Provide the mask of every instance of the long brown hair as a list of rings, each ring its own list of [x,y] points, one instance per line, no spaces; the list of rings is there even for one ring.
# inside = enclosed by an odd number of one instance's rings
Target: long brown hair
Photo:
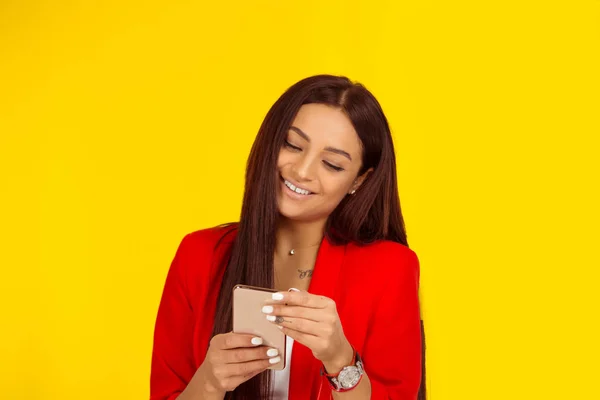
[[[240,283],[255,286],[272,288],[274,284],[273,268],[277,220],[279,216],[276,195],[279,180],[277,166],[278,156],[292,122],[301,106],[312,103],[326,104],[341,109],[350,119],[362,143],[362,168],[359,175],[372,168],[374,169],[354,196],[346,196],[328,218],[325,234],[329,240],[336,244],[355,242],[362,244],[384,239],[408,245],[398,194],[394,148],[388,123],[380,105],[373,95],[360,83],[354,83],[344,76],[318,75],[303,79],[292,86],[275,102],[265,117],[251,150],[247,165],[244,198],[236,237],[230,249],[219,263],[224,273],[217,301],[213,335],[232,331],[231,293],[234,285]],[[242,384],[232,392],[227,393],[226,399],[270,399],[271,374],[266,371]],[[425,376],[424,343],[423,339],[423,371],[418,400],[425,399]]]

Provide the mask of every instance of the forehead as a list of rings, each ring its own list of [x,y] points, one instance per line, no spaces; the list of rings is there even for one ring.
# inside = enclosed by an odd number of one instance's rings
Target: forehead
[[[344,112],[337,108],[322,104],[305,104],[299,110],[292,124],[306,133],[311,138],[311,144],[313,144],[325,147],[329,146],[342,149],[350,153],[354,156],[360,154],[361,142],[350,120]]]

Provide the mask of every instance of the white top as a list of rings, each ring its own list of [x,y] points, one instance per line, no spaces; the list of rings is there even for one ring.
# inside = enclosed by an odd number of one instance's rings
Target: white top
[[[285,368],[282,370],[274,370],[273,389],[273,400],[287,400],[288,398],[291,361],[292,348],[294,340],[288,336],[286,336],[286,355]]]

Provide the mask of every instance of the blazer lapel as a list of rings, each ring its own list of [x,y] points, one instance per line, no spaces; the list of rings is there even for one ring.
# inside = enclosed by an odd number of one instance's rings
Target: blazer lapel
[[[290,369],[289,400],[298,400],[315,399],[320,391],[320,386],[323,381],[320,375],[320,371],[321,363],[314,358],[312,351],[305,346],[295,342],[294,341]],[[335,299],[336,295],[337,283],[345,252],[346,246],[336,246],[330,243],[328,239],[324,238],[319,249],[311,281],[309,285],[308,292],[312,294],[320,295]],[[329,391],[326,391],[327,395],[325,398],[329,398]]]

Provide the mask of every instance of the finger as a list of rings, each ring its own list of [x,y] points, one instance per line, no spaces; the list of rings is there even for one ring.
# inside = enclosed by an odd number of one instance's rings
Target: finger
[[[311,349],[315,349],[320,338],[314,335],[306,333],[287,327],[280,325],[278,326],[284,334],[290,337],[295,341]]]
[[[236,376],[232,378],[237,385],[235,386],[239,386],[240,384],[245,382],[264,371],[265,370],[259,370],[259,371],[249,374],[241,376]]]
[[[305,291],[293,291],[289,292],[277,292],[272,294],[272,298],[265,303],[268,304],[282,304],[300,306],[311,308],[325,308],[335,306],[335,302],[329,298],[324,296],[311,294]]]
[[[315,336],[321,337],[325,337],[328,332],[325,324],[306,319],[282,316],[271,316],[271,315],[266,317],[271,322],[279,326],[289,328],[294,330],[300,332]]]
[[[265,370],[260,370],[253,373],[244,375],[240,377],[241,376],[237,376],[234,378],[241,378],[243,379],[242,383],[243,382],[250,379],[255,376],[259,374]]]
[[[215,335],[211,340],[211,346],[214,346],[219,349],[231,349],[245,347],[255,347],[263,344],[263,339],[255,335],[247,334],[243,334],[230,332],[223,334]]]
[[[260,369],[260,370],[244,375],[240,376],[231,376],[226,379],[226,382],[224,386],[225,387],[227,391],[231,391],[235,390],[238,386],[264,371],[266,369]]]
[[[260,372],[281,361],[281,357],[277,356],[267,360],[258,360],[241,363],[232,364],[228,364],[228,369],[231,376],[243,376]]]
[[[225,350],[219,353],[219,357],[222,357],[223,362],[227,364],[234,363],[240,363],[257,360],[267,360],[271,358],[279,355],[279,351],[274,348],[265,346],[261,346],[257,348],[243,348],[231,349]]]
[[[329,314],[325,309],[311,308],[300,306],[289,306],[273,304],[274,305],[267,305],[263,306],[262,311],[264,314],[269,315],[283,316],[301,318],[319,322],[320,321],[327,321],[332,319]]]

